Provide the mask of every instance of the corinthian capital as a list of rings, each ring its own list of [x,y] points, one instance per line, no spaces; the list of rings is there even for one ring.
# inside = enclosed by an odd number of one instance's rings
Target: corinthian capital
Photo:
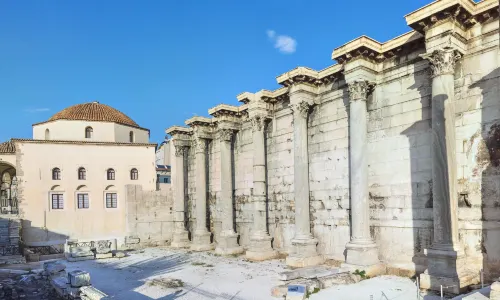
[[[220,129],[218,132],[218,136],[221,141],[223,141],[230,142],[232,138],[233,134],[234,136],[234,131],[231,129]]]
[[[206,143],[205,139],[197,137],[193,140],[193,145],[196,153],[204,153],[206,149]]]
[[[375,84],[365,80],[361,81],[354,81],[350,83],[348,83],[348,86],[350,101],[354,101],[361,100],[366,101],[369,94],[372,90]]]
[[[441,49],[436,50],[431,53],[428,53],[420,55],[423,58],[429,60],[432,73],[433,77],[441,75],[450,74],[454,74],[455,66],[456,62],[461,58],[461,55],[452,48],[447,48]]]
[[[184,156],[184,155],[187,151],[187,147],[183,145],[174,145],[175,149],[175,156],[180,157]]]
[[[266,117],[263,115],[256,115],[251,118],[251,120],[252,128],[253,132],[258,131],[262,131],[264,128],[266,120]]]
[[[294,117],[298,117],[307,118],[308,114],[309,114],[310,106],[306,101],[301,101],[298,103],[290,104]]]

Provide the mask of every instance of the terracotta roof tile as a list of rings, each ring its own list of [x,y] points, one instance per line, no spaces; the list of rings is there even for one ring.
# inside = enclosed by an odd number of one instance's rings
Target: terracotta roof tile
[[[112,122],[120,124],[127,125],[140,128],[140,126],[125,114],[107,105],[96,102],[89,102],[91,103],[76,104],[78,105],[71,106],[53,115],[47,122],[58,120],[78,120],[91,121]]]
[[[11,141],[6,141],[8,142],[0,143],[0,153],[14,153],[16,152],[16,148],[14,143]]]

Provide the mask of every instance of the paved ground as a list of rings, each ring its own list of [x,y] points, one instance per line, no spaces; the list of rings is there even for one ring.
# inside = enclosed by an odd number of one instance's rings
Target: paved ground
[[[78,269],[90,271],[92,284],[99,289],[116,299],[138,300],[153,299],[171,300],[175,299],[188,300],[271,300],[271,288],[279,284],[276,274],[286,269],[284,260],[275,260],[257,263],[248,262],[239,257],[221,257],[208,253],[191,253],[184,251],[176,251],[158,248],[152,248],[130,253],[130,256],[120,259],[113,259],[86,261],[73,263],[67,262],[67,271]],[[383,276],[360,282],[356,284],[340,286],[322,290],[318,293],[311,295],[310,300],[365,300],[417,300],[417,294],[415,285],[410,279],[391,276]],[[169,288],[164,282],[169,278],[180,279],[185,285],[180,288]],[[440,297],[426,296],[418,300],[438,300]]]

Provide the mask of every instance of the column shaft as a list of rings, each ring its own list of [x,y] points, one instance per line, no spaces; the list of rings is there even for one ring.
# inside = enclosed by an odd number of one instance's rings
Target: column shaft
[[[185,227],[185,164],[184,164],[187,147],[175,145],[175,157],[173,162],[172,171],[174,173],[172,177],[174,186],[174,234],[171,246],[175,248],[182,248],[188,246],[189,242],[188,236],[188,232]]]
[[[318,241],[311,235],[310,220],[310,208],[308,144],[307,120],[310,106],[305,100],[292,104],[292,108],[294,121],[294,134],[293,138],[294,146],[294,189],[295,211],[295,235],[292,241],[293,253],[287,259],[287,264],[294,267],[303,267],[321,264],[323,261],[322,255],[318,255],[316,247]]]
[[[267,229],[266,182],[265,135],[264,131],[265,123],[265,116],[257,116],[252,119],[253,131],[253,185],[252,200],[254,205],[253,218],[253,224],[252,233],[250,238],[251,242],[250,248],[246,253],[246,258],[253,260],[263,260],[272,258],[276,255],[271,246],[271,238],[268,233]]]
[[[196,194],[196,229],[193,235],[193,242],[190,248],[195,251],[205,251],[213,248],[210,242],[210,233],[207,229],[206,216],[207,218],[207,189],[206,166],[206,141],[198,137],[195,141],[195,148],[196,152],[195,157],[195,163],[196,177],[195,182]]]
[[[370,233],[369,203],[368,198],[368,162],[367,158],[368,154],[367,149],[367,107],[366,103],[368,95],[374,85],[366,81],[355,81],[348,84],[350,100],[349,111],[349,149],[350,171],[350,196],[351,200],[350,204],[351,212],[351,240],[346,246],[346,266],[350,265],[354,267],[359,266],[368,267],[367,272],[372,273],[379,272],[369,267],[379,264],[377,247],[372,239]]]
[[[234,254],[238,254],[243,252],[243,248],[239,246],[237,241],[238,235],[234,229],[233,189],[232,170],[233,169],[232,162],[231,143],[233,134],[233,130],[227,129],[223,129],[219,131],[220,154],[221,190],[219,203],[222,213],[221,212],[222,229],[217,242],[216,253],[225,255]]]

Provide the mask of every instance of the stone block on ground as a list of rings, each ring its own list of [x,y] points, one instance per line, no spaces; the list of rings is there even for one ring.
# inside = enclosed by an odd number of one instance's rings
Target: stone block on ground
[[[113,255],[110,251],[109,253],[105,253],[101,254],[102,253],[96,253],[95,258],[97,259],[101,259],[112,258],[113,256]]]
[[[43,264],[43,269],[50,275],[56,274],[65,270],[66,266],[63,264],[57,261],[51,261]]]
[[[80,289],[81,294],[80,295],[81,299],[96,300],[106,299],[110,298],[106,294],[99,290],[91,286],[85,286]]]
[[[349,273],[340,273],[334,275],[322,277],[317,279],[320,285],[320,288],[323,289],[329,288],[333,286],[339,285],[343,285],[354,284],[360,281],[361,281],[361,276]]]
[[[493,300],[500,300],[500,282],[494,282],[491,286],[490,295],[490,299]]]
[[[75,262],[80,261],[91,260],[95,259],[95,257],[92,253],[92,255],[79,257],[70,257],[72,256],[67,257],[67,260],[70,262]]]
[[[488,300],[491,299],[487,297],[478,292],[472,294],[462,298],[464,300]]]
[[[98,248],[100,249],[96,249],[96,253],[99,254],[105,254],[110,253],[112,252],[111,248]]]
[[[72,287],[77,288],[90,285],[90,275],[89,273],[85,271],[76,270],[68,273],[68,281],[71,286]]]
[[[323,266],[316,266],[314,267],[308,267],[285,271],[278,274],[278,279],[285,281],[291,280],[299,278],[307,278],[311,279],[314,278],[327,276],[339,273],[341,269],[335,268],[330,268]]]
[[[307,293],[307,286],[302,284],[295,284],[293,285],[288,285],[287,291],[286,300],[302,300],[306,299]]]
[[[126,256],[125,252],[121,251],[115,251],[114,253],[114,257],[117,258],[122,258],[126,257]]]
[[[67,291],[67,290],[69,287],[69,285],[67,283],[67,278],[63,277],[57,277],[52,279],[51,279],[50,283],[51,285],[55,290],[57,294],[61,297],[66,297]]]
[[[83,246],[81,247],[71,247],[70,250],[70,256],[74,258],[80,257],[93,256],[94,254],[91,250],[91,248],[87,246]]]

